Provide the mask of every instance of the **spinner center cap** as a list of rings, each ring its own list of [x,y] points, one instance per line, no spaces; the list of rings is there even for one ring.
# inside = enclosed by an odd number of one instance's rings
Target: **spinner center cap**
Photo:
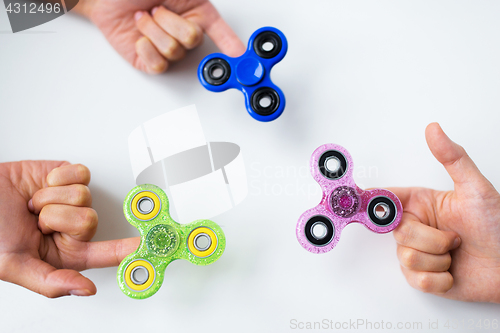
[[[251,86],[257,84],[263,78],[264,74],[264,68],[260,61],[254,58],[245,58],[238,63],[236,67],[236,72],[237,80],[243,85],[247,86]]]

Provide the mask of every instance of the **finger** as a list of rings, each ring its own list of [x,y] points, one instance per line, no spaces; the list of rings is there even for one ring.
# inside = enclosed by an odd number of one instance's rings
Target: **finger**
[[[201,27],[206,34],[211,38],[219,49],[224,53],[232,57],[237,57],[241,55],[245,52],[245,46],[239,38],[226,22],[221,17],[217,10],[209,1],[189,11],[181,16]]]
[[[188,50],[200,45],[203,39],[203,32],[199,25],[189,21],[162,6],[153,8],[152,13],[155,22],[167,33],[174,38]]]
[[[159,52],[154,46],[150,40],[146,37],[141,37],[136,43],[136,52],[138,56],[146,67],[146,71],[151,74],[158,74],[164,72],[168,67],[168,62]]]
[[[39,215],[38,226],[42,233],[47,234],[54,232],[59,232],[70,235],[73,238],[80,241],[89,241],[95,234],[98,222],[98,217],[96,211],[91,208],[85,207],[76,207],[65,205],[51,204],[43,207]]]
[[[178,41],[168,34],[154,22],[153,18],[146,12],[137,12],[135,16],[137,28],[149,39],[163,57],[164,57],[171,61],[179,60],[185,56],[185,49],[180,45]]]
[[[0,279],[17,284],[38,293],[46,296],[52,298],[68,295],[87,296],[96,294],[96,288],[93,282],[76,271],[67,269],[57,269],[42,260],[28,257],[24,254],[10,256],[9,259],[2,261]]]
[[[461,241],[457,233],[450,231],[443,231],[424,224],[419,221],[411,214],[407,213],[403,213],[403,217],[401,223],[393,232],[394,237],[398,244],[431,254],[443,254],[458,247]]]
[[[470,183],[474,184],[492,186],[486,178],[481,173],[475,164],[466,152],[464,148],[452,141],[444,132],[438,123],[430,123],[426,129],[426,139],[429,147],[432,153],[435,157],[446,169],[448,173],[456,184]]]
[[[139,247],[140,241],[140,237],[98,242],[91,242],[87,244],[87,269],[94,268],[100,268],[118,266],[123,259],[128,255],[134,252]]]
[[[92,199],[90,191],[87,186],[79,184],[72,184],[74,185],[61,186],[44,188],[36,192],[30,201],[29,205],[33,213],[38,214],[44,206],[51,204],[60,204],[83,207],[91,207]]]
[[[54,169],[47,175],[47,184],[49,187],[54,186],[62,186],[66,185],[77,184],[88,185],[91,178],[91,174],[89,169],[85,166],[81,164],[73,164],[69,165],[65,165]]]
[[[408,283],[414,288],[421,291],[426,293],[441,294],[445,293],[451,289],[453,285],[453,279],[452,275],[448,272],[422,272],[418,271],[410,270],[404,267],[400,267]]]
[[[438,272],[442,272],[446,271],[450,268],[451,262],[451,255],[448,253],[436,255],[423,252],[407,247],[398,244],[397,251],[398,258],[402,266],[408,269],[416,271]]]
[[[394,187],[388,187],[390,188],[385,188],[395,194],[399,199],[400,200],[403,207],[404,208],[410,205],[413,189],[414,188]]]

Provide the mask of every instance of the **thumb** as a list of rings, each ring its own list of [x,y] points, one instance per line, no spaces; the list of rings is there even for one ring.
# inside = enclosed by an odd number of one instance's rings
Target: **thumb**
[[[486,178],[481,173],[475,164],[466,152],[464,148],[452,141],[444,132],[438,123],[432,123],[427,126],[425,134],[428,145],[433,155],[445,168],[452,179],[456,186],[471,183],[469,184],[492,186]]]
[[[186,19],[200,26],[221,51],[231,57],[237,57],[241,55],[245,52],[245,46],[243,43],[231,28],[222,18],[215,7],[208,1],[197,7],[196,7],[182,15]]]
[[[20,255],[6,262],[3,279],[19,285],[50,298],[54,298],[67,295],[86,296],[94,295],[96,292],[96,288],[92,281],[85,277],[75,270],[65,269],[57,269],[42,260],[34,258],[25,258],[26,255]]]

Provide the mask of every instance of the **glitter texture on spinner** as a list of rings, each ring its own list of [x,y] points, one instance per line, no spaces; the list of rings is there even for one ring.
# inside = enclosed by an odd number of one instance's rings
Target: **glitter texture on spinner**
[[[133,188],[126,197],[123,206],[124,214],[129,223],[138,229],[141,234],[141,242],[138,249],[123,260],[118,269],[117,278],[120,289],[130,298],[143,299],[151,296],[157,292],[163,283],[165,270],[172,261],[179,259],[185,259],[197,265],[208,265],[219,259],[225,248],[225,236],[220,226],[209,220],[199,220],[182,225],[174,221],[169,214],[169,204],[167,196],[162,189],[153,185],[145,184]]]
[[[401,203],[395,194],[385,189],[376,189],[365,191],[359,188],[355,183],[353,177],[353,164],[352,157],[345,148],[334,144],[325,144],[316,149],[313,153],[310,162],[311,174],[321,187],[324,194],[319,205],[303,213],[299,219],[296,228],[296,233],[299,243],[307,250],[313,253],[326,253],[335,247],[345,226],[354,222],[361,223],[370,230],[377,233],[386,233],[395,229],[400,223],[403,211]]]

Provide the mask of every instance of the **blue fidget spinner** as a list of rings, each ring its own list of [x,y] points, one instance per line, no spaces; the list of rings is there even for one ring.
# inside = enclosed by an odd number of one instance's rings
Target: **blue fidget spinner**
[[[272,121],[281,115],[285,107],[285,97],[283,93],[270,79],[270,73],[273,66],[284,58],[288,45],[285,35],[279,30],[271,27],[263,27],[254,32],[249,40],[247,52],[238,58],[232,58],[220,53],[216,53],[209,55],[203,59],[198,68],[198,77],[202,85],[207,89],[214,92],[221,92],[231,88],[241,90],[245,96],[246,107],[248,112],[254,119],[265,122]]]

